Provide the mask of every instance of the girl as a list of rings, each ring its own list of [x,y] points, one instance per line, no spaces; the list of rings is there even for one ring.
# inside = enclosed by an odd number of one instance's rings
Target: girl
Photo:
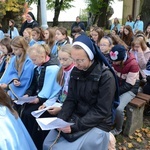
[[[62,46],[59,52],[58,53],[58,58],[60,62],[61,66],[61,67],[57,76],[57,80],[60,85],[61,87],[62,85],[62,89],[59,95],[58,100],[61,104],[62,103],[65,101],[68,91],[68,86],[70,78],[70,74],[74,66],[73,61],[71,57],[71,48],[72,48],[70,44],[65,44],[67,45]],[[47,111],[52,115],[57,115],[58,111],[62,108],[58,107],[60,108],[56,107],[54,107],[51,109]],[[41,105],[39,109],[41,109],[45,107],[49,106],[49,100],[47,100],[42,106]]]
[[[26,28],[23,32],[23,36],[27,42],[29,44],[32,38],[31,32],[32,34],[32,29],[30,28]]]
[[[132,28],[133,31],[134,22],[132,16],[133,15],[128,15],[127,18],[127,22],[126,20],[125,26],[128,25]]]
[[[45,44],[44,38],[44,34],[43,30],[39,27],[36,27],[32,29],[32,34],[31,32],[32,36],[32,40],[29,42],[29,46],[31,46],[35,44],[36,43],[41,44]]]
[[[120,28],[120,31],[118,33],[119,37],[121,38],[123,34],[124,28],[123,24]]]
[[[139,38],[135,38],[132,44],[132,49],[129,51],[133,54],[134,54],[135,57],[137,61],[140,68],[140,79],[143,80],[141,79],[145,80],[146,76],[142,70],[145,69],[146,69],[146,65],[147,63],[150,58],[150,50],[147,46],[144,40],[142,39],[144,38],[137,37]]]
[[[145,32],[146,40],[150,46],[150,23],[147,27]]]
[[[44,39],[47,45],[48,44],[50,48],[50,53],[56,51],[57,51],[57,47],[55,43],[55,28],[49,27],[51,28],[47,28],[44,32]]]
[[[144,25],[143,21],[141,20],[141,16],[139,14],[136,18],[136,20],[134,24],[133,29],[133,30],[134,33],[135,35],[138,30],[143,31]]]
[[[25,91],[27,90],[31,83],[33,75],[33,71],[34,65],[30,59],[27,55],[26,51],[28,47],[28,45],[24,38],[20,36],[16,36],[11,42],[11,47],[15,56],[12,57],[8,66],[0,80],[1,85],[0,85],[3,89],[7,90],[9,95],[10,95],[13,100],[24,95]]]
[[[99,27],[94,27],[94,29],[92,31],[92,39],[96,42],[94,43],[98,46],[101,39],[104,35],[104,31]]]
[[[112,65],[112,61],[111,61],[109,53],[112,47],[113,47],[113,43],[111,38],[108,36],[104,36],[100,41],[99,48],[100,46],[100,49],[108,61],[110,65],[111,63]]]
[[[15,21],[11,19],[9,21],[9,27],[8,34],[10,37],[12,39],[17,36],[19,36],[19,34],[18,30],[15,26]]]
[[[5,38],[1,40],[0,43],[1,54],[0,65],[0,77],[1,77],[6,68],[7,64],[7,62],[8,64],[12,56],[12,49],[10,45],[11,39],[9,38]]]
[[[138,91],[139,85],[139,68],[135,58],[134,57],[131,53],[128,53],[126,49],[121,45],[116,45],[111,49],[110,53],[110,57],[113,62],[113,67],[118,79],[119,87],[120,103],[116,111],[116,123],[115,127],[111,132],[115,135],[117,135],[121,133],[124,120],[124,109],[130,101],[134,98]]]
[[[133,40],[134,36],[132,30],[132,28],[128,25],[124,26],[124,28],[123,33],[121,38],[126,44],[127,45],[130,47],[131,47],[131,44]],[[129,47],[129,49],[130,49],[130,48]]]
[[[0,86],[0,122],[0,136],[1,134],[0,141],[0,149],[2,150],[7,149],[11,150],[15,149],[30,150],[35,150],[37,149],[34,144],[30,136],[27,131],[22,122],[18,116],[17,112],[13,109],[12,102],[12,101],[10,98]]]
[[[69,44],[70,43],[69,40],[68,36],[67,29],[63,27],[58,27],[56,30],[55,37],[57,49],[53,50],[52,53],[53,54],[57,56],[58,56],[58,51],[60,50],[61,46],[66,45],[64,44]]]
[[[36,98],[29,103],[24,104],[21,114],[21,118],[23,122],[31,136],[34,141],[35,141],[37,137],[38,136],[34,134],[34,131],[38,128],[34,129],[35,119],[31,114],[31,112],[37,110],[47,99],[51,99],[51,104],[54,104],[58,96],[59,90],[60,92],[61,87],[57,82],[57,74],[59,70],[59,62],[55,56],[51,55],[50,54],[49,50],[49,46],[45,44],[43,45],[36,44],[31,47],[29,47],[28,52],[28,54],[31,59],[36,66],[36,67],[34,70],[34,74],[31,85],[30,86],[26,91],[24,96],[26,97],[31,96],[37,96]]]
[[[111,32],[113,28],[114,29],[116,27],[118,32],[119,30],[120,32],[120,26],[121,26],[119,22],[118,18],[114,18],[114,22],[111,26],[111,30],[110,28]]]

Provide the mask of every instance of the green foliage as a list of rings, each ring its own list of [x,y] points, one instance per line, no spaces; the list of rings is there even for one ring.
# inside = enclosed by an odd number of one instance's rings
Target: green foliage
[[[86,9],[82,9],[80,12],[80,17],[82,21],[87,21],[88,19],[88,10]]]
[[[63,4],[61,8],[61,10],[65,11],[63,10],[68,9],[70,9],[68,8],[75,7],[69,3],[75,0],[64,0],[63,3]],[[47,0],[47,8],[50,9],[55,9],[55,1],[57,0]],[[59,6],[60,5],[56,6],[59,7]]]
[[[23,7],[25,0],[8,0],[4,2],[1,1],[0,4],[0,14],[2,15],[6,15],[6,11],[19,12],[21,12],[19,11],[23,9]]]
[[[107,8],[108,6],[108,4],[104,1],[106,0],[86,0],[87,5],[88,3],[88,8],[87,8],[89,12],[90,12],[95,15],[100,15],[102,12],[99,11],[104,7]],[[112,1],[114,0],[109,0],[109,3]]]
[[[63,11],[66,9],[70,9],[68,8],[75,7],[69,3],[73,2],[71,1],[75,1],[73,0],[63,0],[63,4],[61,8],[62,12]],[[55,4],[57,0],[47,0],[47,7],[48,11],[50,9],[55,9]],[[37,0],[27,0],[27,1],[29,4],[30,5],[33,3],[37,4],[41,1]],[[58,3],[60,4],[60,3],[62,0]],[[59,6],[60,5],[56,6],[59,7]]]

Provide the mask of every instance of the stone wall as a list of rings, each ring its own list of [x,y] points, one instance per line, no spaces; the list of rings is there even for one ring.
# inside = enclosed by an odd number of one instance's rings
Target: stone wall
[[[58,26],[61,26],[67,28],[69,30],[70,30],[72,25],[74,22],[75,21],[60,21]],[[48,22],[48,26],[51,27],[53,23],[54,22]],[[84,26],[87,26],[87,22],[86,21],[82,22],[86,25]]]

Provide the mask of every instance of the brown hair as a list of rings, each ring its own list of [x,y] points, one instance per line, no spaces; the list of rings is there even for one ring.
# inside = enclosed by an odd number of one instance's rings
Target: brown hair
[[[43,28],[37,27],[35,27],[31,30],[34,31],[39,35],[39,39],[37,40],[44,40],[44,33],[42,29]]]
[[[131,46],[131,43],[133,40],[134,35],[132,30],[131,26],[128,25],[124,26],[124,27],[123,31],[124,29],[125,29],[129,31],[129,34],[127,35],[124,33],[124,30],[122,35],[122,40],[129,46]]]
[[[128,21],[131,22],[133,21],[133,19],[132,15],[128,15],[127,18]]]
[[[16,61],[16,65],[15,66],[19,73],[21,73],[22,67],[24,62],[26,58],[26,52],[28,47],[28,43],[27,42],[24,38],[25,37],[19,36],[18,36],[13,39],[11,41],[10,45],[15,47],[18,48],[22,48],[22,53],[18,60]]]
[[[147,28],[150,27],[150,23],[149,26],[148,24],[145,31],[145,35],[149,40],[150,36],[150,33],[147,32]]]
[[[68,36],[68,33],[66,28],[62,27],[58,27],[58,28],[55,29],[59,31],[60,31],[62,35],[66,35],[67,44],[68,43],[70,43]]]
[[[12,104],[13,106],[13,103],[11,99],[8,95],[9,94],[6,94],[4,90],[0,87],[0,105],[5,106],[6,106],[15,117],[16,118],[18,118],[18,115],[16,111],[14,110]]]
[[[129,50],[129,49],[125,42],[122,40],[121,39],[119,36],[120,35],[108,34],[108,36],[112,39],[113,43],[113,45],[115,45],[119,44],[124,46],[125,48],[125,49]]]
[[[11,40],[9,37],[7,37],[5,38],[0,41],[0,45],[2,45],[6,46],[7,50],[7,53],[12,53],[12,49],[10,44]]]
[[[51,27],[50,27],[46,29],[49,33],[49,38],[45,40],[46,42],[46,44],[48,44],[51,50],[55,42],[55,28]]]
[[[104,35],[104,32],[102,28],[98,27],[94,27],[92,31],[94,31],[98,33],[98,39],[97,43],[99,43],[101,39]]]

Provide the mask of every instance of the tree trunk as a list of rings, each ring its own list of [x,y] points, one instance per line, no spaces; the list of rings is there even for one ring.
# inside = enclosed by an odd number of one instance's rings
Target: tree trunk
[[[63,0],[61,0],[59,3],[59,0],[55,0],[55,8],[53,22],[53,26],[58,26],[58,20],[61,9],[61,8],[63,4]]]
[[[109,0],[104,0],[105,5],[100,9],[100,13],[102,14],[99,15],[98,24],[96,24],[100,27],[105,27],[106,25],[106,20],[107,14],[106,16],[107,12],[107,9],[109,4]]]
[[[149,20],[150,12],[150,0],[144,0],[142,7],[141,14],[141,18],[144,23],[144,29],[146,27],[149,22],[150,24],[150,18]]]
[[[40,27],[41,25],[41,11],[40,0],[38,0],[37,11],[37,21],[39,25]]]

